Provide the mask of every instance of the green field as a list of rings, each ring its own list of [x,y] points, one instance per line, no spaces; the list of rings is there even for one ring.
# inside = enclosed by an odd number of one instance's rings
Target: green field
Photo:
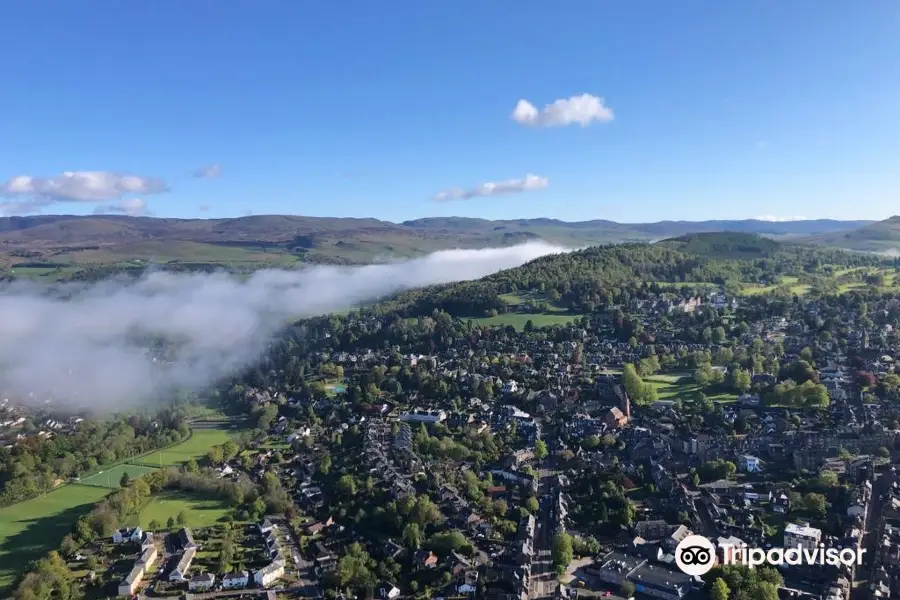
[[[688,373],[682,374],[659,374],[644,378],[644,382],[652,384],[657,391],[659,400],[692,400],[701,392],[705,393],[710,400],[722,402],[732,402],[737,400],[737,394],[731,393],[714,393],[709,390],[705,391],[698,385],[692,381]]]
[[[6,588],[12,584],[17,574],[26,567],[28,563],[42,556],[51,548],[56,548],[64,536],[72,530],[72,526],[78,517],[86,513],[99,501],[110,492],[108,488],[70,484],[44,495],[0,509],[0,588]]]
[[[499,314],[493,317],[486,317],[470,319],[477,324],[485,326],[504,326],[511,325],[518,331],[522,331],[527,321],[531,320],[535,327],[543,327],[553,325],[562,325],[567,324],[583,315],[574,314],[535,314],[515,313]]]
[[[208,424],[196,424],[189,439],[163,451],[146,455],[133,461],[140,464],[119,464],[84,478],[81,482],[64,486],[45,495],[0,509],[0,589],[8,587],[29,562],[39,558],[49,550],[57,547],[64,536],[71,531],[73,523],[113,489],[117,489],[123,473],[136,477],[148,472],[159,466],[177,466],[192,458],[200,460],[212,446],[221,444],[229,439],[230,433],[225,424],[220,428],[213,428]],[[213,522],[227,512],[226,508],[214,501],[199,500],[185,497],[173,516],[181,510],[197,513],[193,520],[188,523],[201,526],[208,521]],[[159,517],[152,516],[153,511],[163,511],[152,507],[155,503],[165,507],[164,502],[151,502],[147,507],[151,512],[146,521]]]
[[[132,479],[139,477],[155,469],[150,467],[128,464],[120,464],[81,479],[78,483],[85,485],[118,489],[123,475],[126,471]]]
[[[223,429],[198,429],[193,430],[191,437],[183,442],[159,452],[153,452],[133,461],[133,464],[154,467],[179,466],[192,458],[199,461],[203,458],[212,446],[220,445],[229,439],[229,432]]]
[[[139,516],[133,517],[128,524],[132,526],[137,525],[147,529],[151,521],[155,520],[164,525],[170,517],[176,518],[181,511],[185,511],[187,518],[187,525],[191,527],[206,527],[214,524],[226,515],[231,513],[231,508],[222,501],[198,498],[182,492],[164,492],[154,495],[142,510]]]

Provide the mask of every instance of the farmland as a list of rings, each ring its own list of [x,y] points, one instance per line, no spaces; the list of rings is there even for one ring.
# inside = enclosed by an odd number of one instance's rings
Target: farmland
[[[90,510],[93,505],[107,495],[111,490],[101,487],[70,484],[41,496],[0,509],[0,589],[11,585],[16,574],[31,561],[41,557],[50,547],[56,547],[64,536],[71,531],[72,525],[77,518]]]

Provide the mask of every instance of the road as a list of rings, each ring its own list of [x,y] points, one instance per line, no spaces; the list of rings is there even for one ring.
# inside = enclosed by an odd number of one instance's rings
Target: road
[[[558,583],[552,562],[551,551],[554,535],[551,511],[552,504],[552,496],[556,482],[556,471],[548,468],[546,459],[538,471],[538,498],[540,502],[534,545],[534,557],[532,564],[529,598],[533,600],[553,598]]]
[[[851,600],[862,600],[869,597],[868,581],[871,576],[876,545],[880,534],[883,509],[886,501],[886,495],[894,478],[894,474],[888,469],[883,472],[876,471],[873,483],[872,497],[869,503],[869,509],[866,515],[865,526],[861,548],[865,549],[863,556],[863,565],[856,569],[851,596]]]

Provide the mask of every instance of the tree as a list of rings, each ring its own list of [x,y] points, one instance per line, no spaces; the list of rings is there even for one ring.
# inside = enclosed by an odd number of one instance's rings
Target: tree
[[[563,575],[574,557],[573,543],[570,535],[564,532],[558,532],[554,538],[551,553],[552,559],[558,575]]]
[[[77,551],[79,546],[73,536],[70,534],[64,537],[61,543],[60,547],[60,551],[62,555],[66,557],[70,557],[74,556]]]
[[[179,526],[185,526],[187,523],[187,514],[184,510],[180,510],[178,514],[176,520],[176,521]]]
[[[402,538],[405,544],[412,549],[416,549],[420,548],[422,541],[422,537],[420,527],[415,523],[408,523],[404,528],[402,534]]]
[[[536,440],[534,448],[534,457],[539,461],[544,459],[548,455],[548,451],[546,443],[542,440]]]
[[[156,531],[162,529],[162,525],[159,520],[153,519],[149,522],[149,526],[151,530],[152,531]]]
[[[539,511],[539,502],[535,497],[531,496],[531,497],[527,498],[525,502],[525,506],[526,510],[533,515]]]
[[[713,582],[711,590],[711,600],[728,600],[729,598],[730,590],[725,580],[720,577]]]
[[[175,518],[170,516],[167,521],[167,528],[170,529],[174,528],[176,524],[176,522]]]
[[[634,584],[630,580],[626,580],[621,583],[620,588],[620,593],[622,597],[626,598],[631,598],[634,594],[636,589]]]
[[[345,497],[352,497],[356,495],[357,491],[357,487],[355,479],[350,475],[344,475],[339,478],[337,485],[337,489],[340,494]]]
[[[128,486],[131,481],[131,477],[129,475],[127,471],[122,473],[122,475],[119,482],[121,487],[123,488]]]

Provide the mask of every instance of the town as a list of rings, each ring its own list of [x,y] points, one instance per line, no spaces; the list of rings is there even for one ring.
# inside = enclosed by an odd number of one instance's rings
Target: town
[[[45,498],[73,489],[103,490],[91,512],[78,518],[59,548],[42,559],[18,583],[17,598],[34,597],[45,583],[90,597],[182,595],[197,600],[243,594],[336,598],[481,598],[500,600],[649,597],[672,600],[690,597],[842,600],[889,597],[900,575],[900,485],[894,467],[900,430],[900,375],[894,369],[900,338],[900,301],[894,295],[867,293],[855,286],[841,295],[773,288],[762,293],[732,292],[715,284],[641,285],[615,291],[583,314],[547,326],[540,318],[573,300],[573,294],[504,291],[503,306],[478,319],[455,317],[438,305],[428,315],[402,316],[391,303],[385,312],[362,310],[306,320],[301,338],[285,337],[257,366],[215,392],[215,410],[188,403],[157,416],[104,425],[135,440],[114,455],[62,472],[44,445],[83,436],[89,422],[77,416],[58,420],[4,400],[5,464],[49,459],[42,479],[23,471],[8,481],[10,509],[31,492]],[[796,565],[750,569],[721,560],[744,548],[800,547],[866,550],[861,565]],[[710,539],[720,560],[706,575],[690,576],[676,566],[676,546],[692,534]],[[894,278],[893,266],[846,267],[857,280]],[[59,490],[49,482],[56,474],[70,478]],[[119,461],[95,474],[89,467]]]

